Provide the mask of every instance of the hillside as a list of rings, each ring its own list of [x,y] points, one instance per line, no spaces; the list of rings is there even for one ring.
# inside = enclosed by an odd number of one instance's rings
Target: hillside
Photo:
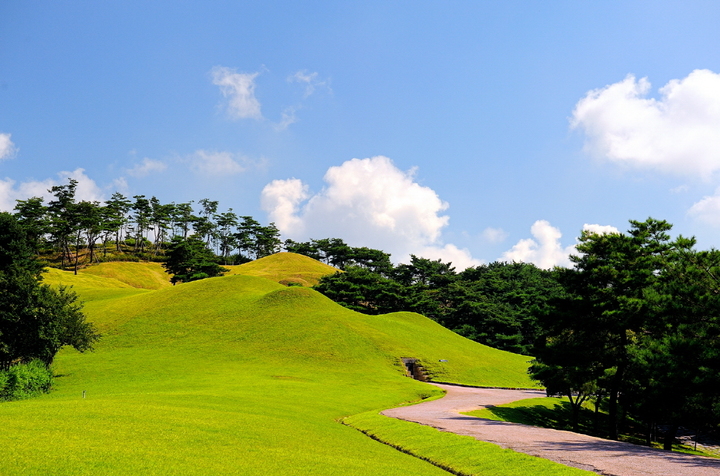
[[[56,391],[38,399],[0,404],[0,444],[4,449],[1,474],[358,474],[367,475],[446,474],[439,469],[380,444],[337,422],[341,417],[438,394],[436,389],[404,377],[400,357],[418,357],[437,380],[486,385],[531,386],[525,372],[527,358],[490,349],[465,339],[416,314],[402,313],[370,317],[343,308],[311,289],[285,286],[261,277],[239,274],[153,289],[135,287],[148,276],[133,267],[110,270],[82,273],[78,276],[55,270],[46,274],[46,283],[72,285],[85,301],[88,317],[104,335],[95,352],[87,355],[64,349],[55,361]],[[273,258],[286,264],[292,257],[281,255],[268,258],[259,269],[271,269]]]
[[[316,285],[322,276],[335,273],[337,269],[331,266],[320,262],[306,256],[294,253],[282,252],[240,265],[224,267],[230,269],[229,275],[239,274],[266,278],[286,285],[297,284],[310,287]]]

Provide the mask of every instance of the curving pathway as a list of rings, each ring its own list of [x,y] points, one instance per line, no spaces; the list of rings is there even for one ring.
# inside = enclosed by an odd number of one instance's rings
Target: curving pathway
[[[471,411],[491,405],[497,405],[528,398],[546,396],[544,391],[472,388],[441,384],[433,384],[445,390],[447,395],[440,399],[411,406],[389,409],[381,413],[387,416],[431,426],[441,430],[469,436],[520,452],[548,459],[566,465],[596,472],[605,475],[630,476],[640,475],[705,476],[720,476],[720,459],[695,456],[648,448],[627,443],[612,441],[566,431],[547,429],[518,424],[486,420],[459,414],[460,411]]]

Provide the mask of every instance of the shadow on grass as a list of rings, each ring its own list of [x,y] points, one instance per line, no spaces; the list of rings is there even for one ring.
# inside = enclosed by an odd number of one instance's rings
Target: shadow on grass
[[[562,401],[551,405],[534,405],[519,407],[493,406],[487,407],[487,411],[504,421],[512,422],[541,427],[572,431],[572,409],[570,403]],[[597,415],[592,411],[586,408],[581,408],[578,423],[578,432],[595,436],[602,436],[602,431],[599,430],[604,414]]]

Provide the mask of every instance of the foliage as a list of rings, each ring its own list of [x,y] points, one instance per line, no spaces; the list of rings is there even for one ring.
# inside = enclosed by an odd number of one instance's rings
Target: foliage
[[[167,251],[167,260],[162,264],[172,276],[171,281],[174,284],[178,282],[188,282],[211,277],[220,276],[229,270],[220,266],[215,260],[215,255],[207,247],[205,242],[198,235],[193,235],[185,239],[175,236]]]
[[[54,289],[40,282],[41,265],[34,259],[25,232],[14,217],[7,213],[0,213],[0,369],[8,369],[12,364],[38,359],[49,367],[60,348],[66,345],[72,346],[81,352],[92,349],[93,344],[99,337],[93,325],[87,322],[75,295],[66,288]]]
[[[720,287],[716,272],[720,267],[720,252],[695,252],[694,240],[679,237],[672,242],[667,232],[672,228],[668,223],[650,218],[644,222],[631,221],[631,228],[627,234],[597,234],[584,232],[577,247],[580,255],[573,257],[574,268],[560,272],[559,279],[566,293],[552,301],[550,311],[542,318],[543,335],[536,345],[531,373],[545,385],[551,393],[567,395],[576,409],[590,395],[608,399],[608,437],[617,439],[626,414],[630,412],[646,422],[649,440],[653,428],[662,423],[668,425],[664,447],[669,450],[679,424],[713,427],[720,419],[717,389],[720,385],[720,352],[718,348],[720,329]]]
[[[30,241],[31,249],[62,269],[71,268],[76,272],[83,265],[118,259],[133,260],[160,260],[173,237],[186,239],[191,235],[196,235],[227,264],[245,262],[278,252],[281,247],[278,228],[272,223],[265,227],[249,216],[239,218],[232,210],[220,212],[218,200],[200,199],[198,211],[193,210],[192,202],[163,204],[158,198],[135,195],[130,199],[117,192],[103,203],[76,200],[77,180],[70,179],[67,184],[55,186],[50,189],[53,199],[46,205],[40,196],[17,201],[15,215]],[[114,255],[108,258],[109,251]]]
[[[23,399],[33,397],[43,393],[47,393],[51,388],[53,380],[53,375],[52,370],[39,360],[35,359],[27,363],[22,363],[14,365],[6,370],[0,370],[0,400],[6,401]]]
[[[561,292],[554,273],[540,269],[531,264],[519,263],[492,263],[456,273],[451,264],[417,257],[413,255],[410,263],[387,268],[382,274],[367,266],[348,265],[343,272],[323,277],[315,289],[344,306],[362,313],[373,314],[405,310],[421,313],[462,335],[478,342],[501,349],[521,353],[529,353],[540,331],[537,316],[547,307],[550,300]]]

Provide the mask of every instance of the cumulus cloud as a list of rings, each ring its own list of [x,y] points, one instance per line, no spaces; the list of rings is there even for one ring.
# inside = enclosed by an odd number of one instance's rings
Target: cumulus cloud
[[[144,158],[141,163],[132,168],[127,170],[127,174],[134,177],[139,178],[145,177],[152,174],[161,172],[167,169],[167,164],[160,161],[147,158]]]
[[[573,245],[563,248],[559,241],[562,235],[559,229],[551,226],[549,222],[545,220],[538,220],[531,226],[531,233],[534,238],[522,239],[509,250],[502,255],[501,261],[512,262],[521,262],[532,263],[540,268],[549,269],[555,266],[564,266],[566,267],[570,265],[569,255],[575,251],[575,246]]]
[[[261,205],[262,209],[268,212],[272,221],[277,225],[278,229],[287,234],[291,234],[296,237],[300,237],[305,235],[305,221],[298,214],[301,203],[310,197],[307,185],[303,184],[301,180],[294,178],[285,180],[275,180],[264,187],[261,197]]]
[[[585,150],[615,162],[641,167],[653,168],[672,173],[698,175],[705,178],[720,169],[720,79],[720,75],[708,70],[695,70],[685,78],[672,80],[660,89],[660,99],[647,98],[652,84],[645,78],[637,79],[631,74],[622,81],[590,92],[578,102],[573,112],[572,127],[583,130],[586,138]]]
[[[0,160],[6,159],[12,157],[15,153],[17,149],[15,145],[11,140],[11,134],[5,133],[0,133]]]
[[[620,231],[615,227],[610,225],[588,224],[583,224],[583,230],[602,235],[603,234],[620,234]]]
[[[262,207],[276,224],[285,237],[297,240],[313,238],[334,237],[342,238],[352,246],[366,246],[387,251],[398,261],[406,260],[411,254],[435,253],[436,258],[462,260],[474,263],[468,252],[441,242],[441,231],[448,223],[449,217],[442,214],[449,205],[442,201],[434,190],[419,184],[414,180],[414,171],[400,171],[388,157],[379,156],[371,158],[350,160],[329,169],[324,176],[326,187],[318,193],[312,194],[300,179],[276,180],[267,185],[262,191]]]
[[[101,202],[104,200],[102,191],[93,180],[86,175],[84,169],[79,168],[71,172],[64,171],[57,174],[57,179],[47,179],[40,181],[28,181],[17,184],[14,180],[10,179],[0,180],[0,210],[6,211],[10,211],[14,209],[17,200],[25,200],[32,197],[42,197],[47,202],[54,198],[48,190],[56,185],[64,185],[68,183],[68,179],[73,178],[78,182],[75,197],[77,201],[96,201]]]
[[[229,115],[234,118],[241,119],[245,118],[256,119],[262,119],[261,104],[255,96],[255,79],[260,73],[239,73],[235,70],[230,68],[220,66],[216,66],[211,70],[212,82],[219,87],[224,97],[228,99],[227,110]]]
[[[504,253],[500,260],[508,262],[521,262],[532,263],[540,268],[549,269],[557,266],[568,267],[572,264],[569,258],[571,254],[576,254],[576,243],[563,248],[560,241],[562,234],[558,228],[551,226],[547,220],[538,220],[531,226],[531,233],[534,238],[522,239],[509,250]],[[608,225],[590,224],[583,224],[583,230],[598,234],[620,233],[616,227]]]
[[[329,89],[328,82],[327,80],[320,80],[317,72],[308,73],[307,70],[300,70],[286,79],[290,82],[297,82],[303,84],[305,87],[304,97],[306,98],[313,94],[318,87],[324,87]]]
[[[473,258],[470,252],[467,248],[460,249],[455,244],[448,244],[441,247],[435,246],[426,247],[414,254],[421,257],[433,260],[441,260],[444,262],[449,262],[459,271],[471,267],[483,265],[483,261]]]

